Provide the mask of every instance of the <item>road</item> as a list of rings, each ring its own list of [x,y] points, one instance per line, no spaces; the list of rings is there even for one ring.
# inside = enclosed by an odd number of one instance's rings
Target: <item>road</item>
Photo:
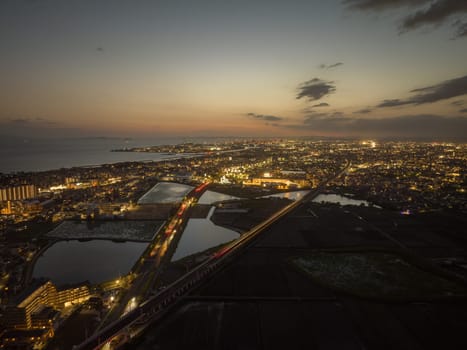
[[[124,315],[136,309],[138,305],[148,297],[152,290],[158,275],[165,264],[169,262],[180,239],[184,228],[190,216],[191,208],[204,193],[208,187],[208,183],[204,183],[191,191],[184,199],[175,213],[160,230],[160,233],[156,234],[153,240],[133,268],[131,274],[131,285],[124,293],[113,307],[104,318],[96,332],[98,332],[106,326],[117,320]]]
[[[282,209],[266,220],[253,228],[237,240],[226,246],[217,252],[209,259],[177,280],[160,292],[147,300],[136,308],[85,341],[76,348],[78,350],[102,349],[105,344],[112,341],[113,338],[125,336],[125,338],[129,340],[139,335],[151,323],[161,318],[176,306],[177,302],[181,299],[180,297],[188,293],[209,277],[218,271],[229,261],[234,257],[242,252],[246,248],[267,228],[295,209],[303,203],[313,200],[326,186],[329,182],[341,176],[351,166],[349,161],[344,168],[336,174],[325,180],[306,195]]]

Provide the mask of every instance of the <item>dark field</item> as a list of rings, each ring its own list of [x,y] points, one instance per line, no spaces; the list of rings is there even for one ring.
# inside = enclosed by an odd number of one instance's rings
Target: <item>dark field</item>
[[[234,258],[219,272],[184,299],[179,309],[160,323],[151,327],[132,349],[173,349],[188,348],[219,349],[439,349],[467,349],[467,298],[460,296],[453,298],[448,294],[465,289],[466,272],[460,263],[466,255],[464,230],[465,218],[451,214],[438,214],[411,216],[374,208],[352,207],[306,203],[268,229],[248,248],[240,255]],[[367,260],[368,266],[380,266],[384,271],[390,259],[401,256],[428,273],[419,279],[435,278],[429,282],[437,293],[443,292],[443,299],[430,298],[418,288],[420,283],[413,279],[413,269],[397,266],[393,272],[403,271],[398,278],[410,284],[404,299],[370,298],[328,285],[308,276],[290,263],[291,258],[308,255],[322,249],[339,251],[386,252],[386,257]],[[344,269],[348,267],[348,261],[340,259],[327,266]],[[444,285],[435,279],[442,278]],[[332,269],[326,272],[332,276]]]

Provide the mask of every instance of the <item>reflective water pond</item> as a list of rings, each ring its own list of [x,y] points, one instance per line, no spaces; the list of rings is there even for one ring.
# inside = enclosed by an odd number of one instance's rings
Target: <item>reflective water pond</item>
[[[261,197],[262,198],[272,198],[270,197],[283,198],[293,200],[301,199],[304,196],[310,192],[311,191],[305,190],[301,190],[303,191],[298,191],[279,193]]]
[[[159,182],[138,200],[138,204],[170,203],[176,202],[180,202],[186,194],[187,194],[194,188],[191,186],[182,184],[166,182]]]
[[[319,203],[324,202],[333,203],[337,203],[341,205],[355,205],[359,206],[360,205],[369,206],[372,204],[368,202],[363,200],[357,200],[343,196],[335,194],[320,194],[312,201]]]
[[[239,237],[239,233],[213,224],[211,220],[209,219],[216,208],[212,207],[207,219],[190,219],[186,227],[181,239],[173,256],[171,261],[175,261],[187,256],[230,241]]]
[[[200,204],[211,204],[215,202],[231,200],[240,199],[239,197],[235,197],[230,195],[220,193],[207,190],[200,198],[198,202]]]
[[[94,240],[82,242],[75,240],[70,241],[61,241],[56,243],[49,248],[44,253],[38,260],[34,268],[33,277],[43,277],[50,278],[54,284],[60,285],[78,283],[88,280],[93,284],[102,282],[116,278],[129,272],[148,244],[131,242],[120,243],[104,240]]]

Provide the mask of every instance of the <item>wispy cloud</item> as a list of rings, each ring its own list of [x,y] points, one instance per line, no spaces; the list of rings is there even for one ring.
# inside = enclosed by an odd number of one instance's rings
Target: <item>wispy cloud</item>
[[[277,116],[271,115],[258,114],[250,112],[251,113],[246,113],[246,116],[254,119],[268,121],[280,121],[285,119],[285,118]]]
[[[326,96],[336,91],[336,87],[334,86],[334,82],[330,81],[325,81],[318,78],[314,78],[310,80],[303,83],[299,85],[298,89],[298,93],[296,99],[306,98],[311,101],[318,100],[325,96]]]
[[[408,6],[416,6],[430,2],[432,0],[343,0],[343,3],[348,5],[348,7],[353,9],[368,10],[380,10],[390,8]]]
[[[15,117],[11,118],[8,118],[2,123],[19,126],[23,125],[26,126],[26,125],[30,126],[39,125],[53,125],[57,124],[57,122],[49,120],[49,119],[41,117],[30,118],[28,117]]]
[[[82,131],[60,122],[43,117],[15,116],[13,117],[0,117],[0,136],[3,137],[56,137],[75,136]]]
[[[30,119],[26,118],[11,118],[13,119],[9,119],[5,122],[18,125],[22,125],[30,123]]]
[[[330,104],[323,102],[324,103],[319,103],[302,109],[301,112],[301,113],[305,115],[317,113],[317,110],[319,110],[326,107],[330,107]]]
[[[313,108],[323,107],[327,107],[331,106],[327,103],[323,102],[322,103],[316,104],[311,107]]]
[[[310,120],[317,119],[321,119],[340,118],[344,117],[344,113],[339,111],[331,111],[333,112],[328,112],[309,114],[311,115],[306,116],[306,119]]]
[[[280,127],[297,130],[308,130],[311,135],[321,135],[325,134],[342,135],[358,137],[402,138],[438,140],[466,140],[467,136],[464,131],[467,130],[467,117],[445,117],[434,115],[416,115],[402,116],[387,118],[372,118],[346,117],[342,115],[337,115],[333,117],[321,115],[306,117],[303,124],[291,124],[277,125]]]
[[[313,113],[306,116],[305,115],[304,123],[307,124],[312,124],[318,122],[325,121],[325,122],[341,120],[342,119],[348,119],[344,117],[344,113],[337,111],[332,111],[334,112],[318,113]]]
[[[412,90],[411,93],[416,93],[415,95],[405,99],[388,99],[379,104],[378,107],[392,107],[412,104],[417,105],[428,103],[431,103],[460,96],[467,94],[467,75],[462,77],[445,81],[436,85]]]
[[[343,3],[347,5],[350,9],[368,11],[380,11],[392,8],[398,8],[405,7],[411,9],[412,12],[403,19],[400,28],[400,32],[404,32],[428,25],[434,26],[444,23],[450,19],[464,16],[467,12],[467,2],[464,0],[343,0]],[[467,35],[467,23],[458,20],[454,22],[456,37],[462,37]]]
[[[456,29],[455,36],[455,37],[459,37],[458,38],[467,36],[467,21],[465,22],[457,21],[453,24]]]
[[[322,69],[330,69],[338,67],[343,65],[345,63],[339,62],[337,62],[333,64],[321,64],[319,67]]]
[[[453,15],[467,12],[467,2],[460,0],[437,0],[439,1],[432,2],[428,8],[420,10],[413,14],[406,17],[403,21],[401,28],[403,31],[417,28],[424,25],[433,25],[440,24]]]
[[[358,110],[352,113],[357,114],[367,114],[372,112],[372,109],[368,108],[365,108]]]

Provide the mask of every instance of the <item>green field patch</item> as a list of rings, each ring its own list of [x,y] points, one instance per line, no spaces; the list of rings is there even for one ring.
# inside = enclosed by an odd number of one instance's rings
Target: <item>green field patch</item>
[[[467,288],[461,283],[433,271],[415,265],[399,254],[380,251],[367,251],[363,252],[347,251],[317,251],[312,253],[292,258],[290,261],[293,266],[308,276],[320,285],[357,296],[367,298],[398,300],[412,300],[463,297],[467,297]]]

